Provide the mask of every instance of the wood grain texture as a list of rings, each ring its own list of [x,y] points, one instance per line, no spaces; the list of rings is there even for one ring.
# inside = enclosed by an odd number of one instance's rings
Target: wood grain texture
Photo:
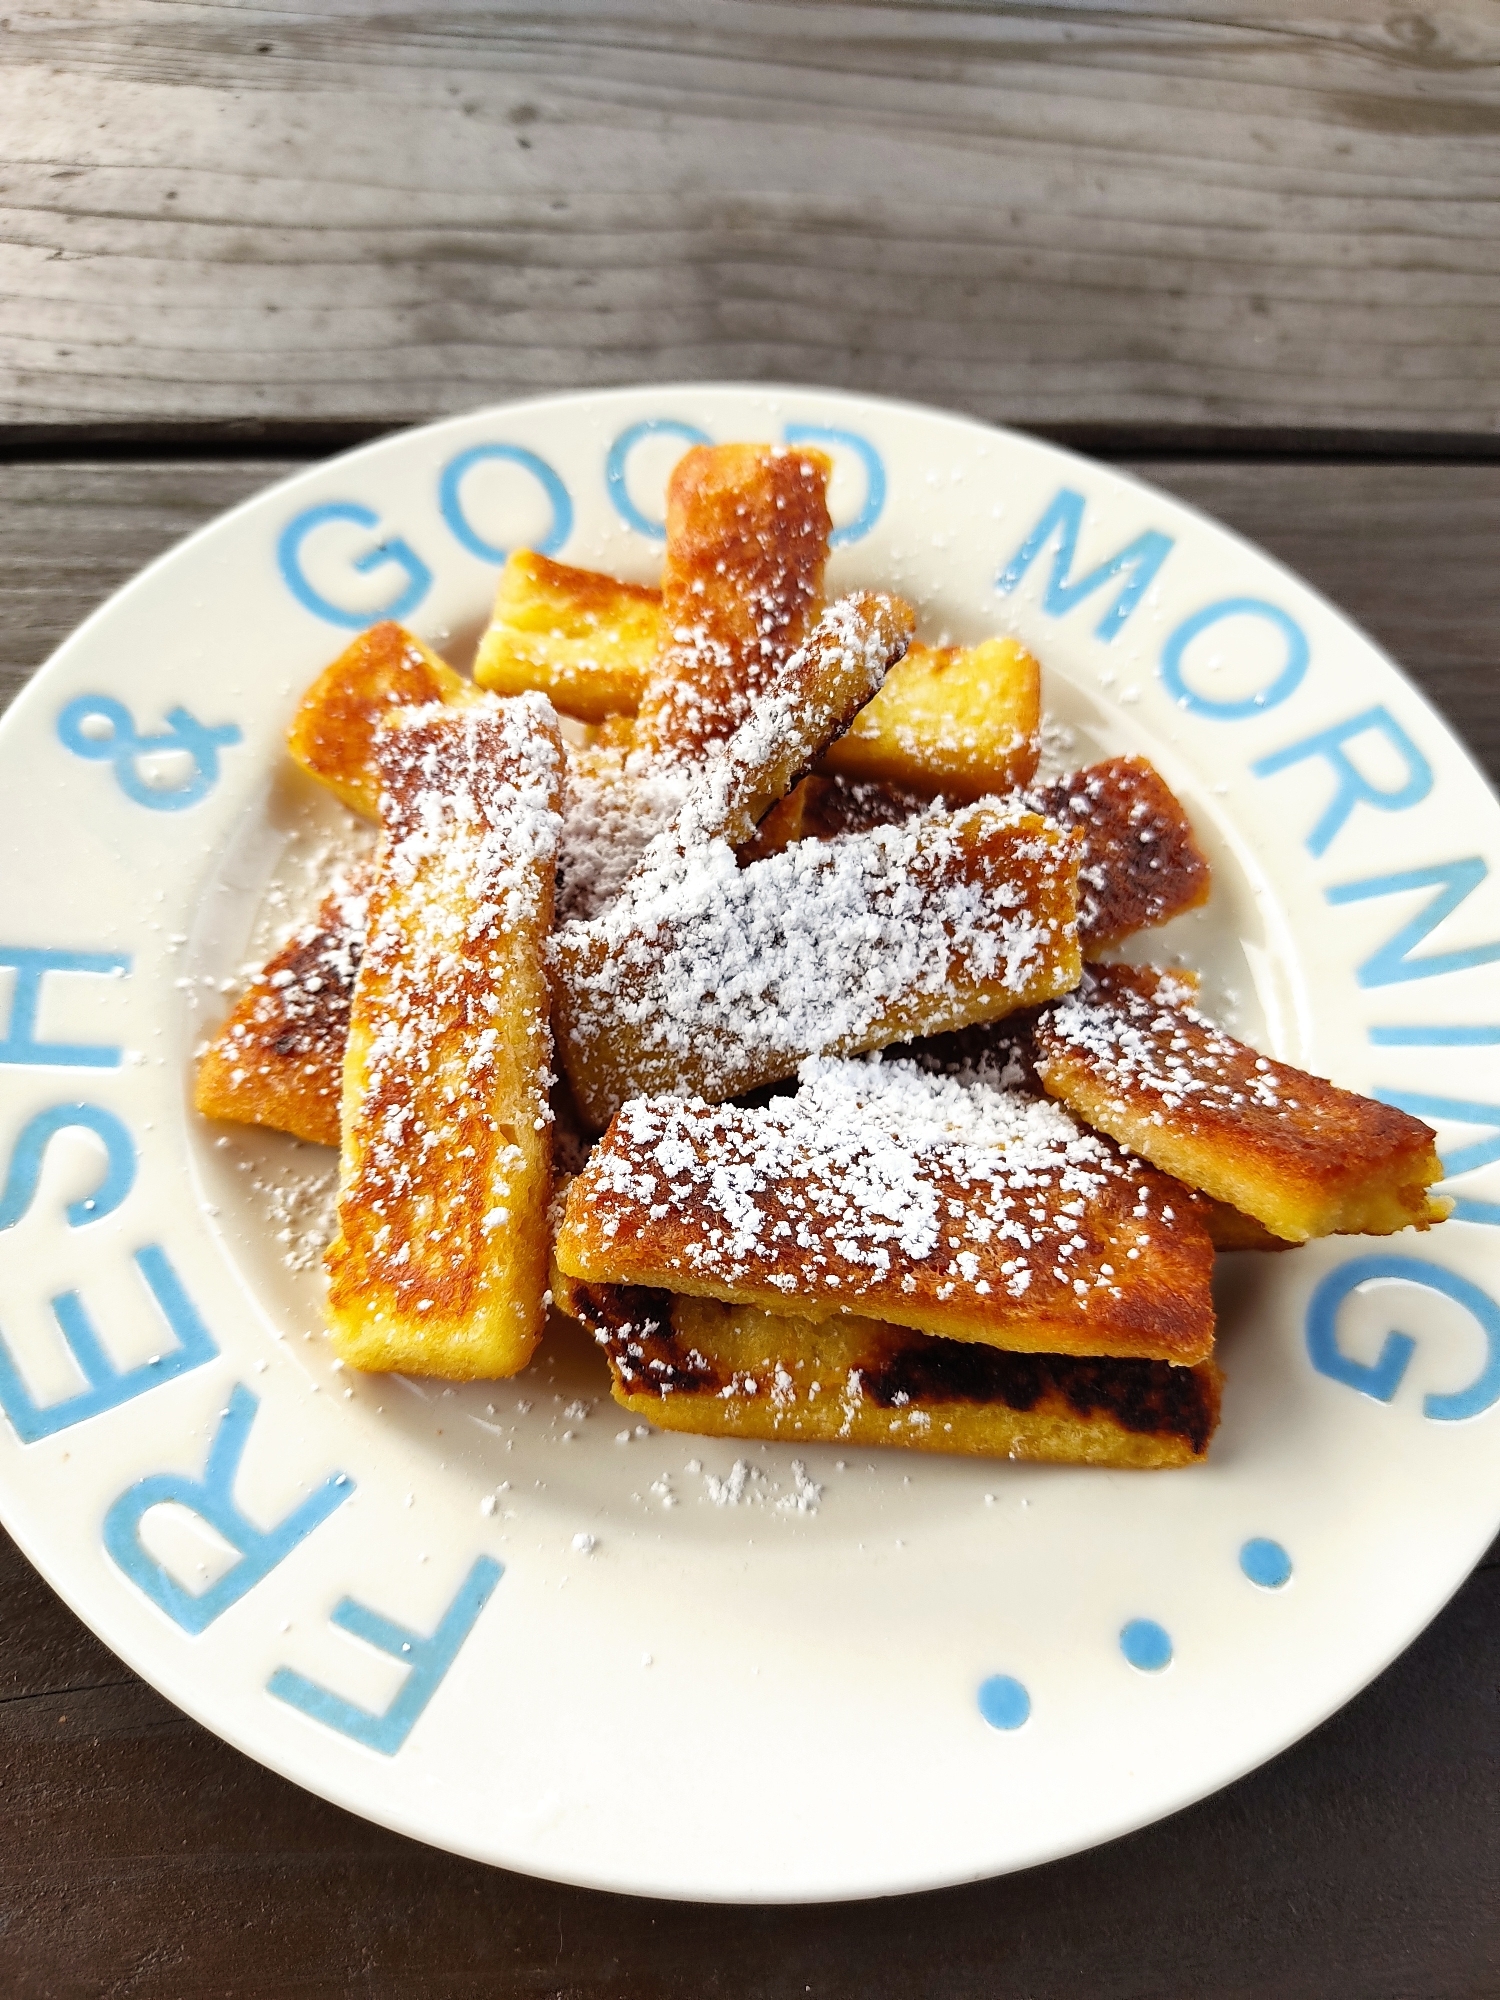
[[[1095,1852],[1001,1881],[874,1905],[750,1911],[661,1904],[553,1887],[430,1852],[309,1797],[204,1733],[125,1671],[0,1537],[0,1992],[20,2000],[379,1996],[379,2000],[505,1995],[594,2000],[838,2000],[1126,2000],[1164,1994],[1191,2000],[1463,2000],[1500,1990],[1499,1828],[1492,1781],[1500,1746],[1500,1548],[1412,1649],[1345,1711],[1271,1765],[1185,1814]],[[1500,468],[1176,463],[1136,468],[1264,542],[1350,610],[1430,689],[1500,777],[1495,631],[1500,630]],[[276,461],[117,463],[9,466],[0,472],[0,703],[107,592],[168,544],[292,466]]]
[[[744,0],[559,0],[533,5],[332,3],[315,10],[157,0],[17,0],[0,22],[0,422],[31,429],[196,423],[386,425],[524,391],[668,378],[782,379],[868,388],[1067,432],[1287,429],[1500,439],[1500,15],[1481,0],[1386,13],[1341,5],[1031,4]]]

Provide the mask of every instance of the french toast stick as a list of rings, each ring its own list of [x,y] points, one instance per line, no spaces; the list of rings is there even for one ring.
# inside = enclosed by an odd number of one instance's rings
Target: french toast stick
[[[244,992],[199,1059],[194,1086],[194,1107],[205,1116],[278,1129],[315,1143],[336,1147],[340,1144],[340,1108],[352,993],[364,942],[368,896],[368,870],[352,872],[323,899],[316,920],[299,928]]]
[[[1142,929],[1157,927],[1208,900],[1212,871],[1197,844],[1188,815],[1152,764],[1143,757],[1123,756],[1103,760],[1028,793],[1029,802],[1038,810],[1081,833],[1084,849],[1079,872],[1079,934],[1086,959],[1094,960]]]
[[[533,693],[504,702],[487,696],[474,708],[404,711],[378,732],[375,751],[382,784],[382,837],[374,866],[366,943],[354,990],[344,1073],[339,1231],[326,1255],[329,1321],[340,1356],[358,1367],[463,1379],[513,1374],[528,1361],[544,1325],[551,1159],[549,996],[542,951],[550,927],[563,760],[554,713],[545,698]]]
[[[391,621],[383,621],[358,636],[308,687],[288,731],[288,748],[297,763],[364,818],[379,817],[379,781],[373,754],[374,734],[384,718],[398,709],[435,703],[466,705],[479,699],[478,691],[411,632]]]
[[[962,803],[1027,785],[1035,775],[1040,747],[1040,670],[1036,659],[1013,638],[996,638],[971,647],[912,645],[878,692],[824,756],[822,774],[896,786]]]
[[[635,712],[667,635],[660,591],[559,562],[525,549],[510,554],[499,579],[491,622],[482,636],[473,667],[477,686],[503,696],[535,689],[546,693],[560,711],[588,722]]]
[[[825,495],[832,462],[815,450],[759,444],[694,446],[679,460],[668,480],[662,606],[667,639],[637,707],[638,743],[651,754],[690,762],[701,756],[708,745],[733,735],[771,674],[805,641],[821,609],[831,521]]]
[[[1185,1368],[1158,1361],[1108,1360],[1016,1352],[926,1335],[885,1322],[854,1317],[812,1322],[786,1314],[638,1288],[568,1283],[561,1303],[590,1330],[609,1360],[614,1398],[624,1409],[660,1429],[734,1439],[883,1446],[1015,1460],[1146,1469],[1201,1462],[1218,1423],[1222,1377],[1212,1360]]]
[[[553,940],[559,1051],[582,1114],[600,1129],[628,1097],[662,1091],[694,1092],[717,1101],[792,1075],[807,1055],[851,1053],[1005,1014],[1071,988],[1082,968],[1075,934],[1075,838],[1025,810],[983,803],[834,842],[803,842],[741,869],[724,842],[698,847],[678,874],[640,881],[591,924],[565,927]]]
[[[1151,764],[1142,757],[1107,759],[1025,793],[1026,805],[1078,834],[1081,842],[1078,888],[1078,935],[1085,959],[1095,960],[1141,929],[1156,927],[1207,900],[1211,885],[1210,869],[1197,844],[1185,811]],[[830,839],[878,825],[903,823],[925,809],[927,802],[912,786],[827,775],[827,758],[822,771],[805,778],[762,822],[742,858],[762,858],[802,838]]]
[[[1092,968],[1078,991],[1040,1012],[1034,1028],[1036,1072],[1044,1088],[1078,1116],[1158,1166],[1292,1243],[1335,1233],[1385,1234],[1442,1220],[1448,1205],[1428,1192],[1443,1174],[1431,1128],[1407,1114],[1275,1060],[1232,1038],[1173,993],[1169,976],[1130,966]]]

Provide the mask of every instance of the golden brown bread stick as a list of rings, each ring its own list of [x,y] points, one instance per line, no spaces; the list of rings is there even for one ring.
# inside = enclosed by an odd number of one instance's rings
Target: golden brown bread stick
[[[527,1362],[544,1326],[551,1154],[549,998],[542,953],[550,922],[562,768],[555,717],[545,698],[536,694],[464,708],[404,711],[377,738],[383,829],[371,889],[368,933],[353,998],[344,1076],[339,1232],[327,1254],[329,1320],[341,1357],[360,1367],[464,1378],[512,1374]]]

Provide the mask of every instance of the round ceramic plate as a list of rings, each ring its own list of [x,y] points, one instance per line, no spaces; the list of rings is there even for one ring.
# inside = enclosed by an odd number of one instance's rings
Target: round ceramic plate
[[[1191,1802],[1282,1749],[1364,1685],[1433,1616],[1485,1547],[1500,1516],[1500,1178],[1500,999],[1500,811],[1464,750],[1376,647],[1290,573],[1165,495],[1040,443],[920,409],[826,392],[687,387],[565,397],[495,409],[391,438],[274,487],[158,562],[89,621],[15,702],[0,736],[0,1516],[45,1577],[128,1664],[213,1731],[315,1792],[422,1840],[534,1874],[612,1889],[703,1899],[822,1899],[911,1890],[1010,1870],[1098,1842]],[[643,1432],[610,1402],[603,1363],[574,1330],[558,1329],[522,1379],[460,1388],[342,1372],[320,1328],[318,1259],[334,1156],[275,1134],[205,1124],[189,1108],[193,1053],[239,975],[301,911],[349,831],[343,811],[290,769],[281,741],[298,692],[360,627],[393,616],[466,666],[506,551],[523,544],[642,581],[657,573],[666,471],[689,440],[808,440],[835,458],[833,589],[888,583],[917,602],[925,637],[1019,633],[1042,661],[1054,765],[1125,749],[1149,753],[1187,805],[1217,871],[1209,908],[1144,941],[1150,955],[1203,969],[1209,1007],[1272,1053],[1409,1108],[1439,1127],[1458,1215],[1438,1231],[1220,1260],[1224,1424],[1203,1468],[1154,1475],[725,1443]]]

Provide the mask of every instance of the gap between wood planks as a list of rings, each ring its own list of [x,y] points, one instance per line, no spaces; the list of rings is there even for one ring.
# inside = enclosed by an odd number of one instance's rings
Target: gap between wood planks
[[[1429,464],[1500,463],[1500,434],[1285,427],[1271,428],[1183,426],[1028,425],[1018,417],[1006,427],[1099,460],[1231,460],[1248,463],[1358,463]],[[343,452],[436,419],[416,413],[400,422],[242,420],[207,423],[0,425],[0,464],[301,457],[313,460]]]

